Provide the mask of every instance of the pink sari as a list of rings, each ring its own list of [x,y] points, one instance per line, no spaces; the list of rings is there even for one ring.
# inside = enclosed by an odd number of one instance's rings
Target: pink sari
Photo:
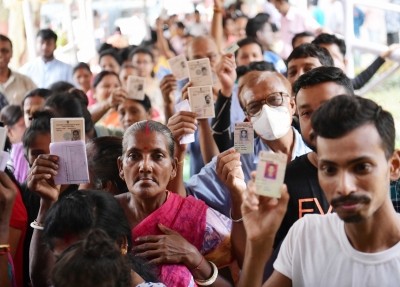
[[[198,200],[191,196],[183,198],[173,193],[169,193],[168,199],[163,205],[148,216],[132,230],[132,235],[133,239],[143,236],[150,235],[158,235],[162,234],[157,225],[160,223],[167,227],[176,231],[199,250],[201,249],[203,243],[206,224],[206,213],[207,207],[204,202]],[[160,266],[160,279],[166,286],[187,287],[192,279],[191,272],[183,264],[166,264]]]

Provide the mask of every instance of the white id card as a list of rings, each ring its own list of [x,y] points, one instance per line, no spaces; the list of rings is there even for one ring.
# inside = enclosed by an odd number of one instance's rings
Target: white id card
[[[178,81],[184,79],[189,78],[189,72],[186,57],[182,54],[168,60],[169,65],[173,74]]]
[[[191,111],[190,105],[188,100],[186,99],[176,104],[175,108],[176,112],[185,111]],[[182,136],[179,143],[182,144],[187,144],[191,143],[195,141],[195,137],[193,132],[192,134],[186,134]]]
[[[128,98],[131,99],[143,101],[145,97],[145,91],[144,93],[145,85],[145,79],[144,77],[140,77],[134,76],[130,75],[132,76],[128,76],[127,87]]]
[[[189,99],[191,111],[197,114],[197,118],[201,119],[202,118],[211,118],[215,117],[214,103],[213,98],[213,92],[211,86],[201,86],[199,87],[189,87],[188,89]]]
[[[281,197],[280,189],[283,183],[287,161],[287,157],[285,154],[268,152],[266,151],[261,151],[259,154],[259,160],[257,165],[256,178],[256,193],[260,195],[277,198]]]
[[[51,118],[50,122],[51,126],[51,142],[58,142],[77,141],[82,140],[80,141],[85,141],[85,129],[84,118]]]
[[[189,74],[190,82],[192,83],[193,87],[212,85],[213,83],[210,62],[208,58],[203,58],[203,59],[188,61]]]
[[[234,147],[237,152],[244,154],[250,154],[254,153],[254,130],[251,122],[241,122],[239,123],[235,123],[234,134]]]

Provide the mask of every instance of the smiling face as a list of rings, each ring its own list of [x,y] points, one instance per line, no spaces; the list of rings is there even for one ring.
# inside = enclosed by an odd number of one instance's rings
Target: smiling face
[[[106,101],[110,95],[112,90],[121,87],[121,84],[119,80],[118,76],[112,74],[104,76],[100,83],[96,86],[95,91],[94,97],[95,97],[97,101],[102,102]]]
[[[399,160],[398,156],[393,156],[389,159],[386,157],[381,138],[376,128],[373,124],[365,124],[353,130],[340,138],[332,139],[317,137],[318,161],[318,172],[319,182],[333,208],[340,218],[346,222],[358,222],[370,219],[376,215],[390,209],[391,202],[389,194],[389,186],[390,178],[398,176]]]
[[[176,166],[174,158],[172,158],[169,152],[167,139],[161,132],[152,131],[147,127],[142,131],[135,131],[123,137],[126,145],[123,154],[118,160],[118,164],[121,178],[126,182],[128,189],[135,197],[143,199],[150,199],[157,198],[164,195],[168,183],[176,174]]]

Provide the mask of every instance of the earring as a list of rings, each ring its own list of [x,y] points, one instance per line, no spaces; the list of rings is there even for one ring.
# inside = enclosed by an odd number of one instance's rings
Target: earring
[[[128,244],[126,241],[121,247],[121,253],[122,255],[126,255],[128,251]]]

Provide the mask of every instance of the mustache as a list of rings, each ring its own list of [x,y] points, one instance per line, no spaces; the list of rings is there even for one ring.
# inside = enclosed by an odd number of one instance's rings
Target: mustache
[[[352,193],[351,194],[344,196],[340,196],[333,199],[332,198],[331,204],[333,208],[349,203],[368,203],[372,200],[370,198],[365,195],[361,195]]]

